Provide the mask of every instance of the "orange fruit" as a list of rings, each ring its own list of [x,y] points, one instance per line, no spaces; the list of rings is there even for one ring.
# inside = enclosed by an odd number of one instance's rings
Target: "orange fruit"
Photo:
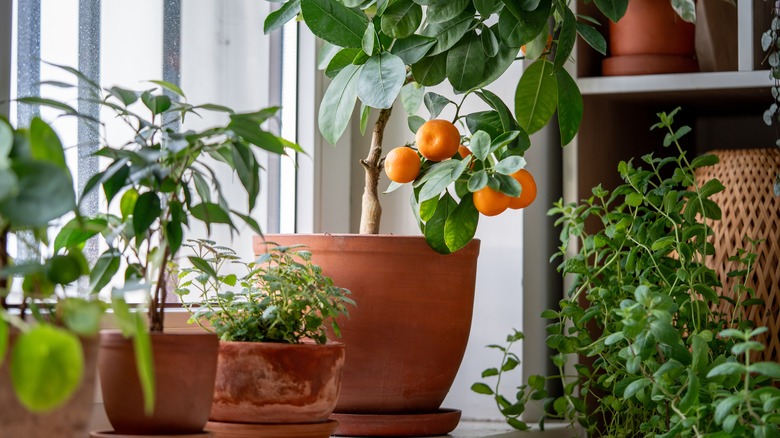
[[[460,144],[460,134],[456,126],[447,120],[434,119],[424,123],[418,130],[415,137],[416,146],[421,155],[427,159],[433,161],[442,161],[450,158],[458,151]]]
[[[479,212],[486,216],[495,216],[503,212],[509,207],[510,197],[500,192],[494,190],[488,186],[473,193],[473,201],[476,208]]]
[[[531,204],[535,200],[537,193],[537,187],[534,179],[531,173],[524,169],[522,169],[510,175],[510,176],[519,182],[522,188],[521,193],[519,197],[510,197],[509,209],[519,209],[524,208]]]
[[[393,148],[387,155],[384,162],[384,169],[386,174],[390,180],[399,183],[407,183],[412,181],[418,176],[420,169],[420,159],[416,152],[412,149],[405,146]]]
[[[471,152],[467,147],[466,147],[462,145],[459,145],[458,150],[458,152],[461,157],[461,158],[465,158],[472,153]]]

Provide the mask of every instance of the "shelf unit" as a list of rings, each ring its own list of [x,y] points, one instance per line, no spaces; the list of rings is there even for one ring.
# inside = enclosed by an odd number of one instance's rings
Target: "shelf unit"
[[[684,147],[694,154],[716,149],[767,147],[774,144],[776,137],[775,129],[764,124],[762,114],[773,101],[769,88],[773,84],[762,64],[763,55],[760,45],[760,36],[768,26],[771,18],[769,1],[738,1],[734,23],[736,30],[730,29],[737,37],[737,70],[731,71],[656,75],[600,77],[601,55],[580,40],[577,45],[573,71],[584,100],[584,115],[578,136],[564,153],[564,197],[570,201],[589,196],[591,188],[600,183],[609,188],[621,183],[616,169],[618,162],[653,152],[661,155],[663,132],[648,133],[649,127],[657,121],[656,113],[682,107],[677,120],[678,127],[687,123],[694,131],[685,138]],[[600,29],[608,40],[607,19],[600,16],[593,3],[586,4],[581,0],[577,2],[578,13],[601,19]]]

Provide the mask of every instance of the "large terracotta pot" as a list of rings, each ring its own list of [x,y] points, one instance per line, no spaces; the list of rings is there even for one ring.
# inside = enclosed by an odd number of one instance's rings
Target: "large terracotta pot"
[[[475,240],[462,250],[445,256],[431,250],[422,237],[378,235],[266,235],[266,240],[284,245],[304,244],[313,252],[312,261],[321,266],[325,275],[332,277],[336,285],[349,289],[357,305],[349,310],[349,317],[340,319],[342,338],[347,350],[341,393],[336,409],[340,413],[386,414],[437,412],[458,371],[466,347],[471,325],[479,241]],[[255,253],[264,252],[262,238],[255,238]]]
[[[213,407],[210,416],[211,421],[238,423],[312,423],[325,422],[334,410],[338,398],[345,356],[344,344],[338,343],[318,345],[313,343],[291,344],[248,342],[230,342],[220,341]]]
[[[126,339],[117,331],[103,331],[101,335],[101,343],[98,362],[102,392],[107,416],[117,434],[136,435],[195,434],[203,431],[211,409],[219,343],[216,335],[208,333],[186,334],[151,333],[152,349],[155,374],[155,408],[152,416],[146,416],[144,410],[143,395],[138,377],[132,340]]]
[[[81,384],[68,402],[50,412],[42,414],[31,413],[18,402],[10,380],[8,362],[6,359],[0,369],[0,437],[50,438],[56,437],[69,438],[84,438],[87,434],[87,429],[94,404],[95,386],[97,376],[96,367],[98,347],[98,337],[92,338],[82,338],[82,347],[84,355],[84,373]]]
[[[672,8],[669,0],[630,0],[625,14],[617,23],[609,22],[609,48],[611,56],[603,60],[602,72],[604,76],[698,72],[698,63],[695,57],[695,26],[681,19]]]

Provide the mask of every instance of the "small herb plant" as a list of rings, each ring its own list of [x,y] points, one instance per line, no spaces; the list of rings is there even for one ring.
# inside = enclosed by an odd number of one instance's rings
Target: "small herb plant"
[[[300,247],[284,247],[269,243],[267,249],[255,262],[243,263],[230,248],[216,246],[214,241],[200,239],[186,244],[195,255],[187,257],[193,266],[180,269],[178,275],[179,282],[176,291],[191,314],[190,322],[215,332],[222,341],[269,342],[297,344],[309,339],[319,344],[327,343],[327,326],[331,327],[337,337],[340,333],[336,317],[348,314],[347,305],[354,305],[347,290],[334,285],[332,279],[323,275],[320,267],[311,263],[311,253]],[[240,278],[235,274],[224,272],[229,265],[238,265],[247,272]]]
[[[733,299],[717,294],[721,285],[714,271],[703,264],[706,257],[714,253],[709,222],[720,218],[721,210],[709,197],[724,189],[719,181],[696,182],[693,170],[717,162],[716,156],[705,155],[689,160],[677,141],[691,130],[687,127],[672,128],[675,112],[659,114],[660,122],[653,127],[667,130],[664,145],[675,147],[679,155],[667,158],[641,157],[648,170],[623,161],[618,168],[625,183],[611,192],[596,186],[591,197],[579,204],[556,203],[549,214],[561,216],[556,223],[562,227],[559,256],[565,258],[558,270],[572,278],[572,285],[558,309],[544,311],[542,317],[549,319],[547,345],[557,352],[552,358],[560,374],[553,376],[533,376],[518,388],[513,400],[501,395],[499,385],[504,374],[517,366],[520,360],[509,348],[523,337],[518,331],[508,337],[509,346],[492,346],[503,353],[502,366],[484,371],[483,378],[497,377],[494,387],[480,382],[471,387],[477,392],[492,395],[509,424],[521,430],[529,427],[519,418],[530,400],[544,400],[544,410],[549,417],[562,418],[583,426],[590,436],[729,437],[780,436],[780,388],[780,363],[752,361],[754,354],[765,347],[753,339],[767,328],[754,328],[741,311],[759,303],[745,284],[738,286]],[[755,254],[744,250],[733,257],[745,268],[730,275],[744,278],[754,266]],[[564,395],[551,398],[545,388],[550,378],[561,382]],[[730,300],[734,310],[722,313],[712,311],[720,300]],[[577,255],[564,257],[571,241],[575,239],[579,248]],[[599,221],[599,230],[591,233],[585,221]],[[589,358],[593,365],[580,364],[577,358]]]

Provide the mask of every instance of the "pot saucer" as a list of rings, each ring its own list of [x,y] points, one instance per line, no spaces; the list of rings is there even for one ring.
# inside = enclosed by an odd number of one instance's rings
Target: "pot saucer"
[[[234,423],[209,421],[206,426],[207,430],[214,433],[214,438],[260,438],[264,437],[271,438],[328,438],[337,428],[339,422],[332,420],[318,423],[282,424],[266,424]]]
[[[138,437],[146,438],[215,438],[215,435],[209,431],[205,431],[200,433],[190,434],[164,435],[136,435],[118,434],[111,430],[107,430],[103,431],[94,431],[90,433],[89,438],[140,438]]]
[[[359,414],[333,413],[330,418],[338,421],[339,425],[334,433],[340,436],[363,436],[367,437],[380,436],[412,436],[416,437],[445,435],[455,429],[460,421],[461,411],[454,409],[439,409],[438,411],[429,413],[405,414]]]

